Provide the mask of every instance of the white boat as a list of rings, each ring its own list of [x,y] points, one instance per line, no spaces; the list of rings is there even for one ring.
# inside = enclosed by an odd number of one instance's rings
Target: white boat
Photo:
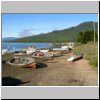
[[[7,61],[7,64],[14,66],[27,66],[33,63],[35,63],[35,59],[30,57],[15,57],[11,60]]]
[[[82,53],[81,55],[74,55],[67,59],[69,62],[75,61],[83,58],[83,57]]]
[[[8,51],[8,49],[2,49],[2,54],[6,54]]]
[[[44,57],[53,57],[53,52],[36,52],[31,56],[34,57],[41,57],[39,58]]]
[[[35,48],[31,46],[27,47],[29,48],[25,48],[21,50],[27,53],[25,54],[31,54],[35,52],[36,52],[36,48]]]
[[[17,52],[19,53],[14,53],[15,56],[26,56],[29,55],[23,52]]]
[[[69,46],[62,46],[61,48],[69,49]]]
[[[40,52],[49,52],[49,49],[45,49],[47,50],[40,50]]]
[[[53,48],[54,51],[67,51],[71,48],[68,46],[63,46],[60,48]]]
[[[62,53],[60,52],[53,52],[53,56],[56,57],[62,56]]]
[[[67,51],[70,49],[67,48],[53,48],[54,51],[65,51],[63,50]]]

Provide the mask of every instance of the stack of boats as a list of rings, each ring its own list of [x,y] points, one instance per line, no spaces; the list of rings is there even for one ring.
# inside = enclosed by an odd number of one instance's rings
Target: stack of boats
[[[59,52],[55,52],[51,51],[48,49],[42,49],[38,50],[34,47],[30,46],[27,48],[25,48],[20,51],[18,51],[14,52],[14,56],[10,61],[9,59],[6,63],[13,66],[36,66],[36,59],[38,58],[43,60],[44,59],[48,59],[46,60],[51,59],[53,59],[53,57],[61,56],[61,53]],[[4,51],[3,52],[3,53],[7,51],[6,50]]]
[[[46,60],[50,59],[54,59],[52,58],[62,56],[62,52],[59,51],[68,51],[69,50],[69,46],[63,46],[60,48],[53,48],[52,50],[46,49],[42,49],[38,50],[34,47],[30,46],[29,47],[21,50],[22,51],[16,52],[14,54],[14,58],[10,59],[12,60],[7,61],[7,65],[8,64],[15,66],[31,66],[29,65],[34,66],[36,66],[36,60],[37,58],[42,59],[48,59]],[[68,59],[68,61],[72,61],[74,58],[77,59],[76,57],[71,57],[73,58]],[[4,51],[3,52],[3,53],[7,51],[6,50]]]
[[[25,48],[18,52],[18,51],[14,53],[14,55],[19,56],[25,56],[33,54],[35,52],[36,52],[37,49],[34,47],[30,46],[27,48]]]

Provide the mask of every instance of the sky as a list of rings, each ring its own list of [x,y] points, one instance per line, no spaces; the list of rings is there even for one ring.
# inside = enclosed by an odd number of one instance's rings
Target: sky
[[[37,34],[50,32],[55,30],[59,30],[75,26],[79,25],[80,23],[92,21],[98,22],[98,14],[2,14],[2,37],[24,37],[33,35],[37,35]]]

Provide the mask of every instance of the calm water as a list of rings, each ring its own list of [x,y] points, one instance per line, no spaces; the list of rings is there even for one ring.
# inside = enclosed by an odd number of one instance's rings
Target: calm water
[[[2,49],[9,49],[11,53],[12,52],[14,51],[14,47],[16,51],[19,51],[23,48],[25,48],[31,45],[32,46],[38,48],[36,49],[45,48],[51,48],[52,46],[52,44],[50,43],[2,43]]]

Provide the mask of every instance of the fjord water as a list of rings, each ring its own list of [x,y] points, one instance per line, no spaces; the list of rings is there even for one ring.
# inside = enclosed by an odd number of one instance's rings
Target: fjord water
[[[52,44],[50,43],[11,43],[3,42],[2,45],[2,49],[9,49],[10,52],[12,52],[16,50],[16,51],[20,51],[21,49],[26,48],[29,46],[32,46],[38,48],[36,49],[45,48],[52,48]]]

